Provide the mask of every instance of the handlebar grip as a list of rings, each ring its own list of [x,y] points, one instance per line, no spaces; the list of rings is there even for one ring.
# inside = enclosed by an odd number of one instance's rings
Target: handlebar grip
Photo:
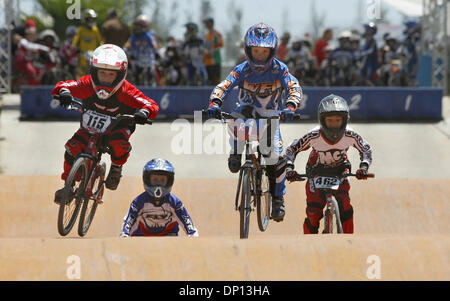
[[[371,178],[375,178],[375,174],[371,173],[370,173],[366,175],[368,176],[366,177]]]

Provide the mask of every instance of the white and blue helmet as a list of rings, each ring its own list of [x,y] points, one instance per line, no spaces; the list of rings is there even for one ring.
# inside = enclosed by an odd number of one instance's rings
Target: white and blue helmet
[[[175,173],[173,165],[168,161],[164,159],[159,158],[155,158],[146,163],[143,169],[143,177],[144,187],[146,191],[150,196],[153,200],[159,201],[170,193],[172,186],[174,182],[174,177]],[[152,185],[150,181],[150,174],[163,175],[167,175],[168,179],[167,184],[163,186]]]
[[[252,69],[260,73],[262,73],[268,69],[271,65],[276,54],[276,50],[278,45],[278,38],[275,30],[271,27],[263,23],[259,23],[252,26],[248,29],[246,33],[244,38],[245,48],[245,52],[248,63]],[[258,62],[253,59],[251,52],[251,47],[262,47],[270,49],[270,54],[268,58],[265,62]]]

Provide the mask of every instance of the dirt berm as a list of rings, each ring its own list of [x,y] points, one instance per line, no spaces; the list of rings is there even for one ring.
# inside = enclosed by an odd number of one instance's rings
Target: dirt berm
[[[259,232],[256,221],[252,218],[250,239],[239,240],[239,217],[234,208],[235,179],[176,179],[173,191],[184,203],[200,233],[200,238],[187,238],[182,232],[178,238],[119,238],[123,219],[133,198],[143,191],[141,178],[124,177],[117,191],[107,191],[87,237],[77,238],[75,227],[67,237],[62,238],[57,234],[56,221],[58,207],[52,202],[54,192],[62,183],[57,176],[0,176],[0,280],[68,280],[73,278],[84,280],[367,280],[371,279],[392,280],[450,280],[450,209],[450,183],[448,179],[373,179],[366,181],[352,180],[351,196],[354,208],[355,235],[302,235],[305,205],[304,184],[288,184],[286,199],[286,217],[282,223],[271,222],[266,233]]]

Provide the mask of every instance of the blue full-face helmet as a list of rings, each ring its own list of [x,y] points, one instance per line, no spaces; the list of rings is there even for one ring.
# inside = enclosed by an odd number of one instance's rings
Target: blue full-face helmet
[[[275,56],[278,43],[278,38],[276,33],[273,28],[263,23],[259,23],[249,28],[246,33],[244,38],[245,48],[245,52],[247,61],[252,69],[256,71],[261,73],[265,71],[269,68],[272,63]],[[252,47],[262,47],[270,49],[270,54],[268,58],[265,62],[258,62],[252,57],[251,50]]]
[[[143,177],[144,187],[146,191],[150,196],[154,200],[159,201],[163,198],[170,193],[172,186],[174,182],[174,177],[175,173],[173,165],[169,161],[160,158],[156,158],[146,163],[143,169]],[[150,178],[151,175],[163,175],[167,176],[167,182],[165,186],[153,185]]]

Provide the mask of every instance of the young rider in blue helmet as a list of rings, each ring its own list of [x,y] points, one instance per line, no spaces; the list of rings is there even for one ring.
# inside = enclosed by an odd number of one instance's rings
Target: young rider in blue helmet
[[[238,104],[231,114],[236,118],[265,118],[280,115],[281,119],[292,120],[295,110],[299,107],[302,97],[302,91],[297,79],[291,75],[286,65],[275,58],[276,51],[278,44],[278,38],[273,28],[263,23],[259,23],[250,27],[244,37],[246,60],[234,68],[225,80],[215,87],[211,93],[207,113],[209,118],[220,118],[221,108],[227,94],[236,86],[240,88]],[[267,163],[267,170],[269,178],[270,191],[272,196],[272,218],[276,221],[282,221],[285,214],[284,202],[283,197],[285,193],[285,161],[281,155],[283,147],[280,131],[279,122],[269,122],[271,127],[268,131],[271,135],[267,144],[270,145],[270,155],[271,161]],[[230,172],[236,173],[240,170],[243,149],[242,144],[238,145],[235,135],[230,135],[231,152],[228,161]]]
[[[147,162],[143,169],[143,180],[145,191],[134,199],[124,220],[121,237],[134,236],[178,236],[179,228],[180,223],[188,236],[198,236],[198,232],[194,225],[192,220],[181,200],[176,197],[171,191],[172,186],[174,182],[174,168],[170,162],[164,159],[157,158]]]

